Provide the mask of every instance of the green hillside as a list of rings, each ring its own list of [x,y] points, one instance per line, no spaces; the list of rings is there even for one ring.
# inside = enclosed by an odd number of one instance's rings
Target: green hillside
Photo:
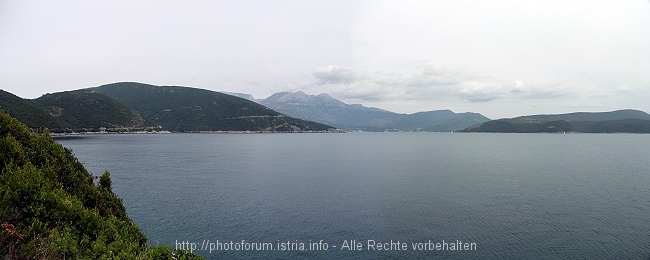
[[[567,121],[603,121],[612,120],[637,119],[650,120],[650,114],[637,110],[627,109],[625,110],[619,110],[607,112],[579,112],[563,114],[532,115],[526,116],[520,116],[509,120],[515,123],[536,123],[552,121],[558,121],[562,120]]]
[[[101,131],[116,132],[162,130],[155,122],[145,119],[135,110],[130,108],[113,98],[94,92],[86,90],[79,90],[47,94],[33,100],[23,99],[8,92],[0,90],[0,108],[5,110],[9,114],[25,123],[30,129],[40,129],[47,128],[52,132],[94,132]]]
[[[0,110],[0,219],[2,223],[0,231],[0,254],[5,259],[172,259],[172,250],[169,246],[147,247],[147,238],[141,231],[128,217],[121,199],[112,192],[112,184],[109,173],[105,172],[100,178],[93,177],[74,156],[71,150],[64,148],[50,137],[48,132],[38,134],[29,132],[26,126]],[[178,252],[177,259],[192,259],[197,257],[186,252]]]
[[[76,90],[44,95],[30,102],[53,117],[71,126],[74,131],[99,131],[101,127],[113,131],[138,131],[148,129],[155,129],[158,125],[152,121],[145,119],[135,110],[125,105],[113,98],[88,90]]]
[[[47,128],[54,132],[64,131],[72,128],[72,126],[58,119],[51,116],[51,115],[37,107],[28,100],[23,99],[11,93],[1,90],[0,91],[0,109],[2,109],[12,116],[25,123],[30,128],[34,129],[43,128]]]
[[[571,122],[577,132],[592,133],[650,133],[650,120],[634,119],[623,119],[621,120],[591,121],[577,121]]]
[[[175,86],[158,86],[128,82],[105,85],[88,89],[114,98],[136,110],[146,118],[151,120],[168,130],[180,132],[205,131],[257,131],[280,132],[325,131],[333,127],[318,123],[289,117],[251,101],[241,98],[217,92],[195,88]]]
[[[608,112],[581,112],[565,114],[549,115],[536,115],[524,116],[508,119],[502,119],[489,121],[466,128],[461,132],[489,132],[512,133],[530,133],[553,132],[571,132],[594,133],[650,133],[650,115],[642,111],[636,110],[619,110]]]
[[[555,121],[539,123],[515,123],[505,120],[492,120],[463,130],[463,132],[484,132],[507,133],[543,133],[566,132],[574,131],[574,126],[567,122],[562,120],[560,121]]]

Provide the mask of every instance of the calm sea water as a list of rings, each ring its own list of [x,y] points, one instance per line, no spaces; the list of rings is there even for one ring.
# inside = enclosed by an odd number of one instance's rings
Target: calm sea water
[[[150,135],[95,135],[57,140],[65,146],[71,148],[87,169],[97,175],[108,169],[111,173],[114,192],[123,199],[129,215],[143,230],[151,244],[192,247],[208,259],[231,258],[287,259],[304,258],[338,259],[417,258],[450,259],[650,259],[650,135],[604,134],[461,134],[439,133],[347,133],[343,134],[172,134]],[[459,242],[476,250],[449,250]],[[265,243],[267,251],[257,251],[254,243]],[[438,243],[447,243],[446,250],[435,250]],[[379,244],[393,250],[377,250]],[[368,248],[369,240],[374,241],[374,247]],[[424,243],[414,250],[413,243]],[[299,250],[302,242],[306,250]]]

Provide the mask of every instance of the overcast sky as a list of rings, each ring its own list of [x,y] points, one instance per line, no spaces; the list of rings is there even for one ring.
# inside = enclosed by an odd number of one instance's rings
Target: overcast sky
[[[528,114],[603,111],[628,108],[650,111],[650,0],[576,1],[303,1],[0,1],[0,88],[24,98],[36,98],[43,94],[96,86],[116,82],[131,81],[160,85],[180,85],[220,91],[247,93],[262,99],[276,92],[301,90],[308,94],[326,93],[347,103],[357,103],[403,113],[451,108],[455,112],[479,112],[491,118],[511,117]]]

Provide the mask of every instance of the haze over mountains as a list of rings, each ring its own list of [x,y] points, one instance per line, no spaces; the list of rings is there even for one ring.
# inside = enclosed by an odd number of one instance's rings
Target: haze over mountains
[[[455,113],[449,110],[442,110],[422,112],[410,114],[401,114],[376,108],[368,107],[358,104],[347,104],[336,99],[325,93],[317,95],[308,95],[301,91],[295,92],[278,92],[265,99],[256,100],[249,94],[234,93],[230,94],[256,101],[263,105],[282,113],[290,116],[318,122],[334,126],[347,131],[421,131],[444,132],[460,130],[472,125],[490,120],[479,113]]]

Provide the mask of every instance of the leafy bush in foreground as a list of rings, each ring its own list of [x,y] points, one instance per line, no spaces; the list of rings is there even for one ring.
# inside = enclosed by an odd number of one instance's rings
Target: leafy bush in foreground
[[[199,257],[187,252],[180,252],[175,256],[171,247],[163,246],[148,248],[146,244],[147,238],[136,225],[128,218],[122,202],[113,192],[109,172],[104,172],[99,181],[99,186],[95,185],[93,177],[74,156],[70,150],[53,141],[46,129],[43,133],[30,133],[24,124],[0,111],[0,221],[2,225],[0,232],[0,255],[6,256],[10,259],[194,259]]]

